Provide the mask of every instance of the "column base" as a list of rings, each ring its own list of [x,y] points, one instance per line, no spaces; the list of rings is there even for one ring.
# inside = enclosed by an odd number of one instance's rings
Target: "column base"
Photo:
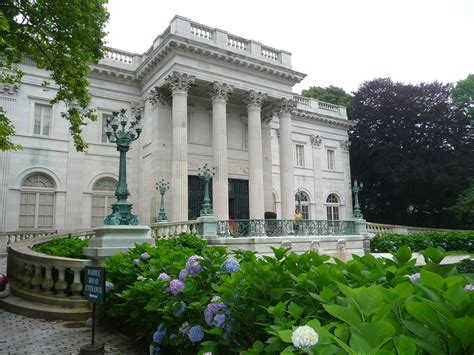
[[[95,229],[95,236],[91,239],[89,247],[83,248],[83,254],[93,260],[98,265],[102,264],[106,258],[121,252],[125,252],[132,248],[137,244],[147,243],[153,245],[155,241],[151,236],[151,231],[148,226],[140,225],[117,225],[115,226],[104,226]]]

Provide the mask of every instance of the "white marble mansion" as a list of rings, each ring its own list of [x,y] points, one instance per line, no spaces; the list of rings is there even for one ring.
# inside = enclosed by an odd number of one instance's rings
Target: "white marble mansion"
[[[104,124],[114,111],[124,108],[130,113],[143,110],[143,133],[127,153],[127,171],[130,200],[142,224],[155,223],[161,197],[155,183],[162,179],[170,182],[170,189],[165,196],[165,207],[169,221],[184,221],[198,216],[204,190],[198,176],[198,168],[206,163],[217,169],[212,186],[213,211],[219,220],[236,219],[263,219],[265,211],[275,211],[278,219],[294,219],[295,193],[299,190],[303,192],[302,210],[303,218],[317,220],[344,220],[352,218],[348,131],[352,124],[347,118],[345,108],[294,94],[291,88],[306,76],[292,68],[291,53],[200,24],[176,15],[166,30],[156,38],[150,48],[142,55],[111,49],[100,63],[92,66],[89,89],[92,96],[92,107],[96,108],[99,120],[88,125],[83,133],[89,146],[87,153],[76,152],[68,130],[68,122],[60,117],[65,105],[49,103],[55,94],[54,87],[45,92],[40,85],[49,75],[28,61],[20,65],[25,74],[19,87],[0,86],[0,104],[13,120],[17,133],[13,140],[25,148],[20,152],[0,152],[0,232],[22,229],[78,229],[101,225],[115,199],[114,192],[118,176],[118,153],[115,144],[107,142]]]

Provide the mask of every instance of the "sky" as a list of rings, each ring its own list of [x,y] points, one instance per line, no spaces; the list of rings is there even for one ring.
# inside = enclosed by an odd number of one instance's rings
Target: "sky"
[[[108,33],[106,40],[108,46],[136,53],[143,53],[150,47],[155,37],[163,32],[176,14],[212,28],[218,28],[247,39],[252,39],[274,48],[292,52],[292,68],[308,76],[292,90],[297,93],[312,86],[339,86],[350,92],[355,91],[362,82],[379,77],[390,77],[395,81],[413,83],[437,81],[454,83],[465,78],[474,71],[474,0],[295,0],[291,1],[271,0],[240,0],[236,1],[214,0],[185,1],[181,0],[164,1],[154,0],[109,0],[110,19],[106,29]]]

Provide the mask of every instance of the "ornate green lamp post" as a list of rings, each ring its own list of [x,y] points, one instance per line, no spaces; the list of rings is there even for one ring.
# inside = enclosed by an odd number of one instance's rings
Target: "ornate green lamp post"
[[[354,184],[352,188],[353,194],[354,192],[354,200],[355,200],[354,204],[353,217],[356,218],[363,218],[363,215],[360,208],[358,196],[359,192],[363,189],[363,183],[358,184],[357,180],[354,180]]]
[[[298,189],[295,195],[295,200],[298,201],[298,210],[301,214],[302,211],[301,206],[301,201],[305,200],[305,196],[303,191],[299,189]]]
[[[118,201],[112,205],[112,213],[105,218],[104,225],[138,225],[139,221],[138,217],[131,213],[132,205],[127,199],[130,194],[128,188],[126,178],[126,154],[130,147],[131,143],[139,137],[142,131],[141,114],[135,114],[134,121],[130,121],[128,129],[126,127],[129,122],[125,108],[118,112],[113,112],[113,118],[107,122],[106,129],[106,134],[110,142],[116,143],[117,149],[120,153],[119,176],[119,181],[115,193]]]
[[[159,190],[161,196],[160,205],[160,210],[156,220],[159,222],[167,221],[167,218],[164,207],[164,197],[165,193],[170,189],[169,182],[167,182],[163,179],[160,179],[162,180],[156,183],[156,189]]]
[[[198,176],[204,181],[205,185],[204,198],[202,207],[200,212],[200,216],[206,216],[213,215],[213,211],[209,195],[209,184],[216,172],[215,168],[209,168],[207,162],[204,166],[198,169]]]

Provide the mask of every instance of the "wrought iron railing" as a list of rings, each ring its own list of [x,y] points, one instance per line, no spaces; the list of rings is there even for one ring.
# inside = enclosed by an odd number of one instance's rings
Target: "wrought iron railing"
[[[218,221],[217,230],[218,237],[267,237],[290,236],[320,236],[343,235],[355,235],[355,226],[353,221],[339,221],[317,220],[303,220],[296,222],[293,220],[233,220],[229,221]]]

